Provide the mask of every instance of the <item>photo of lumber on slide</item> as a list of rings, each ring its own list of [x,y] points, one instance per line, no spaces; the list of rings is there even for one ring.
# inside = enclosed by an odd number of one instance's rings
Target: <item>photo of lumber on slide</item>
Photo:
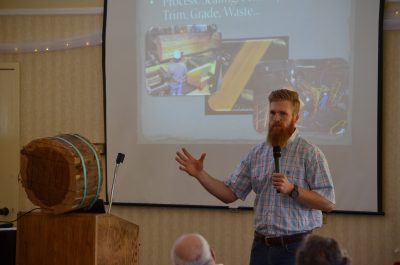
[[[197,24],[193,25],[187,25],[167,27],[152,27],[146,32],[145,51],[145,78],[146,90],[149,95],[156,96],[201,96],[210,95],[214,87],[217,62],[216,49],[220,48],[222,36],[216,25]]]
[[[253,124],[255,131],[261,134],[265,134],[267,127],[268,110],[267,97],[271,91],[281,88],[286,88],[296,90],[300,96],[302,106],[298,128],[306,128],[307,133],[317,136],[341,136],[347,133],[349,126],[349,100],[350,96],[349,83],[349,63],[343,58],[294,59],[289,58],[289,50],[290,40],[288,36],[276,36],[260,38],[253,38],[225,39],[219,30],[217,25],[195,24],[189,25],[158,27],[152,27],[146,32],[145,51],[145,76],[146,92],[152,96],[204,96],[204,115],[235,115],[240,114],[253,116]]]
[[[270,60],[288,60],[288,37],[276,37],[244,39],[224,39],[222,33],[218,31],[217,25],[196,24],[190,25],[159,27],[152,27],[146,31],[145,46],[145,86],[148,94],[154,96],[212,96],[209,100],[209,113],[224,111],[232,112],[236,110],[244,113],[252,110],[251,94],[252,88],[248,88],[247,85],[257,64]]]
[[[267,84],[252,82],[250,80],[257,80],[260,76],[255,75],[255,70],[269,62],[280,61],[284,62],[288,60],[288,37],[269,37],[267,38],[241,39],[231,40],[222,40],[221,46],[216,50],[217,60],[216,83],[210,97],[206,97],[206,114],[249,114],[253,113],[254,105],[254,91],[265,89]]]

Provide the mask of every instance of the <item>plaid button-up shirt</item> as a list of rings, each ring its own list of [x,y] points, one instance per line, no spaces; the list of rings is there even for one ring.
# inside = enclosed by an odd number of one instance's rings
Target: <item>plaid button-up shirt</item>
[[[299,203],[287,195],[277,192],[272,183],[272,174],[274,171],[273,147],[265,142],[263,142],[253,147],[250,151],[237,166],[233,173],[226,178],[225,183],[241,200],[245,199],[252,189],[256,195],[254,203],[254,224],[256,231],[266,236],[275,236],[288,235],[310,231],[322,225],[322,211],[309,208]],[[320,149],[303,138],[299,136],[297,128],[282,151],[280,162],[281,173],[284,173],[288,177],[289,181],[296,184],[300,187],[311,190],[318,193],[333,203],[335,203],[335,197],[333,183],[326,159]]]

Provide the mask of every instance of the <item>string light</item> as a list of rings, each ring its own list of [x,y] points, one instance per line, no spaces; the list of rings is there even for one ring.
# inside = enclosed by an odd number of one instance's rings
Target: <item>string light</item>
[[[91,32],[83,35],[60,39],[48,41],[31,42],[11,43],[4,42],[0,44],[0,53],[13,53],[18,52],[22,53],[27,52],[32,52],[32,51],[36,53],[42,51],[42,52],[49,51],[63,50],[67,49],[84,47],[100,45],[102,44],[102,34],[101,30],[96,32]]]

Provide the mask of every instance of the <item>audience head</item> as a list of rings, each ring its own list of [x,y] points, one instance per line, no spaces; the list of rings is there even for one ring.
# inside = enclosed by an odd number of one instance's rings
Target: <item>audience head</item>
[[[332,238],[315,235],[308,235],[305,240],[302,247],[298,249],[297,254],[297,265],[349,265],[350,261],[349,257],[343,252],[336,240]]]
[[[208,243],[204,237],[198,234],[184,234],[177,239],[174,244],[172,248],[171,254],[171,258],[174,265],[215,265],[215,256]]]

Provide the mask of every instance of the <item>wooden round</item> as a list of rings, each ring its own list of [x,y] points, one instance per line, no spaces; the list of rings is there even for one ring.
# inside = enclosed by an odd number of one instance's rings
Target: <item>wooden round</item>
[[[79,135],[66,134],[62,134],[54,137],[41,138],[32,141],[21,150],[21,176],[22,184],[29,198],[32,203],[43,208],[43,211],[58,214],[82,208],[89,207],[97,198],[102,182],[102,169],[100,156],[96,149],[97,159],[90,146],[94,147],[87,139]],[[86,186],[85,183],[85,172],[84,168],[86,168]]]

